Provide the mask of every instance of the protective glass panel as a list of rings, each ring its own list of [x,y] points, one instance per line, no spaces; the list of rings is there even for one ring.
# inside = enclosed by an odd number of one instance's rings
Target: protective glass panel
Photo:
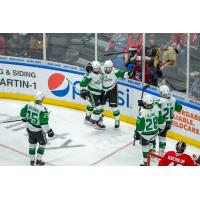
[[[200,50],[199,46],[200,38],[200,34],[198,33],[191,33],[190,36],[190,68],[189,85],[189,97],[192,99],[200,102],[200,67]]]
[[[187,34],[183,33],[150,33],[146,35],[146,54],[148,61],[146,62],[150,65],[146,68],[149,69],[149,73],[146,72],[147,75],[150,74],[150,78],[151,84],[156,86],[159,85],[166,84],[172,89],[170,90],[175,90],[185,94],[186,92],[186,86],[187,52]]]
[[[47,38],[47,51],[46,56],[47,54],[47,60],[61,63],[65,63],[82,67],[86,67],[87,63],[95,59],[95,38],[94,40],[95,34],[93,33],[48,33],[46,34]]]
[[[135,60],[136,52],[138,55],[141,54],[142,40],[142,34],[140,33],[101,33],[99,34],[98,35],[98,58],[100,62],[104,62],[106,60],[111,59],[114,64],[115,67],[122,70],[127,71],[133,70],[135,64]]]
[[[2,33],[4,34],[0,34],[0,55],[3,55],[17,57],[31,58],[38,59],[42,59],[43,57],[43,34],[41,33]]]

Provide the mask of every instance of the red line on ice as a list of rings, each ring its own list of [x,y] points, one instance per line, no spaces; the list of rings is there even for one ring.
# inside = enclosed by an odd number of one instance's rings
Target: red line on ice
[[[122,150],[132,144],[133,142],[132,141],[127,144],[121,147],[109,154],[97,161],[91,164],[91,166],[97,165],[98,164],[104,160],[112,156],[118,152]]]
[[[2,144],[0,144],[1,147],[8,149],[17,153],[24,156],[29,157],[29,155],[20,151],[17,150],[6,145]],[[52,166],[56,166],[48,162],[46,162],[46,164]]]

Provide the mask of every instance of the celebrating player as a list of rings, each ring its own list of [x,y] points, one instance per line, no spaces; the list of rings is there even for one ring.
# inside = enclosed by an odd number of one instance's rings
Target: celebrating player
[[[188,155],[183,152],[185,151],[187,146],[185,142],[181,141],[179,141],[176,145],[176,152],[174,151],[168,151],[160,160],[158,166],[195,166],[195,163],[193,159]]]
[[[170,130],[173,118],[174,112],[179,112],[182,110],[182,106],[181,105],[177,103],[176,99],[170,95],[170,91],[168,86],[166,85],[162,85],[159,89],[161,97],[156,102],[157,106],[161,109],[161,113],[164,117],[165,119],[166,125],[164,129],[159,135],[159,154],[161,157],[164,153],[166,145],[166,139],[167,131]]]
[[[88,104],[86,108],[86,114],[85,121],[93,122],[93,120],[97,127],[101,128],[105,128],[105,125],[103,125],[103,121],[101,115],[102,112],[101,107],[101,101],[102,85],[102,81],[101,64],[97,61],[93,61],[92,64],[92,70],[88,71],[90,72],[86,74],[83,79],[80,83],[80,94],[81,98],[90,100],[89,101]],[[94,120],[90,118],[93,112],[93,116]]]
[[[140,165],[142,166],[146,166],[147,164],[147,154],[150,150],[150,147],[151,143],[155,143],[156,136],[159,132],[161,130],[165,127],[165,121],[163,116],[161,115],[160,110],[154,103],[154,100],[152,96],[148,95],[146,95],[143,99],[143,106],[139,113],[139,116],[137,117],[136,126],[136,133],[137,131],[140,135],[141,133],[141,140],[143,155],[143,159],[144,163]]]
[[[20,115],[21,116],[23,121],[28,123],[27,124],[27,128],[29,145],[30,165],[35,165],[33,164],[40,165],[45,165],[45,162],[42,161],[42,159],[45,149],[47,143],[46,132],[50,138],[54,136],[54,134],[53,130],[49,128],[48,122],[49,118],[49,114],[47,110],[42,104],[44,98],[45,98],[44,94],[40,91],[37,91],[35,95],[35,101],[25,105],[21,110]],[[35,159],[37,143],[39,143],[39,148],[38,146],[37,152],[36,163],[35,160]]]
[[[105,105],[107,100],[108,100],[110,106],[113,113],[113,115],[115,119],[115,128],[119,128],[120,124],[120,112],[118,106],[118,93],[117,82],[118,78],[128,78],[132,76],[132,73],[130,72],[125,72],[121,70],[115,69],[111,60],[106,60],[103,66],[102,72],[103,74],[103,95],[102,104]]]

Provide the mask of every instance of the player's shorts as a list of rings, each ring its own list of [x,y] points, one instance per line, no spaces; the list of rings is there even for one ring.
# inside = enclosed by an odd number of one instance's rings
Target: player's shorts
[[[155,144],[156,142],[156,138],[149,143],[149,141],[150,140],[147,140],[141,136],[140,143],[143,147],[144,146],[148,145],[148,142],[150,145],[150,143]],[[153,138],[153,135],[152,136]]]
[[[46,145],[47,143],[46,133],[45,133],[42,131],[35,132],[31,131],[28,129],[27,128],[28,136],[28,140],[30,144],[34,144],[39,143],[41,145]]]
[[[171,123],[167,122],[166,121],[166,125],[162,132],[159,134],[159,136],[164,137],[166,137],[168,129],[169,130],[170,130],[172,123],[170,122]]]
[[[101,105],[101,100],[102,102],[101,98],[102,96],[101,95],[97,95],[93,94],[90,92],[90,96],[89,97],[90,102],[94,108],[94,105],[96,107],[100,105]]]
[[[118,95],[117,84],[112,90],[105,92],[104,93],[102,99],[102,104],[105,105],[107,100],[108,100],[110,108],[111,107],[118,107]]]

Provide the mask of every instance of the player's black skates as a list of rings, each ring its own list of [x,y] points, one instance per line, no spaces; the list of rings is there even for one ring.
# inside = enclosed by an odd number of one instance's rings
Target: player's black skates
[[[119,120],[115,120],[115,128],[119,128],[120,124],[120,121]]]
[[[86,114],[85,119],[85,123],[88,124],[95,124],[95,120],[92,119],[91,116],[87,116]]]
[[[97,120],[95,124],[96,126],[96,127],[101,129],[105,129],[105,125],[103,125],[103,123],[100,119],[98,122]]]
[[[140,164],[140,166],[147,166],[147,162],[142,163],[144,164]]]
[[[30,164],[32,166],[34,166],[35,162],[34,160],[32,161],[31,159]]]
[[[36,163],[36,165],[41,166],[46,165],[44,164],[46,163],[41,160],[37,160]]]

